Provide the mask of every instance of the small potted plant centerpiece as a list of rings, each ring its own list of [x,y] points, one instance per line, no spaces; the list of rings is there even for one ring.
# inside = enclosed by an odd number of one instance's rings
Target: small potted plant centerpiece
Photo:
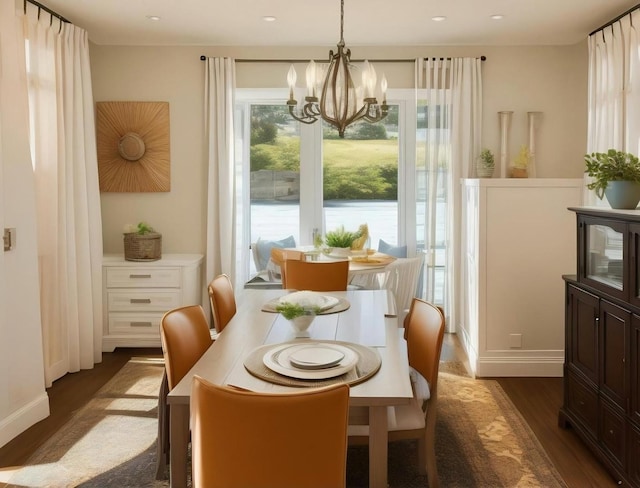
[[[481,151],[478,161],[476,169],[478,177],[483,178],[488,177],[488,178],[492,177],[495,167],[495,162],[493,153],[488,149],[486,148]]]
[[[136,225],[128,224],[124,227],[124,248],[125,260],[132,261],[155,261],[161,259],[161,250],[162,238],[161,234],[157,232],[146,222],[140,222]]]
[[[356,233],[344,229],[344,224],[334,230],[328,231],[324,237],[324,242],[327,248],[331,248],[333,254],[340,256],[349,256],[351,253],[351,249],[354,249],[354,244],[360,250],[369,236],[369,230],[366,224],[362,224]]]
[[[316,314],[320,312],[321,310],[319,306],[308,303],[282,301],[276,305],[276,311],[280,313],[284,318],[290,321],[292,326],[296,333],[296,337],[309,337],[307,330],[315,318]]]
[[[585,155],[586,168],[585,172],[593,179],[586,187],[595,191],[597,197],[601,199],[605,196],[611,207],[615,209],[635,209],[640,201],[640,161],[636,155],[614,149],[610,149],[605,153],[596,152]]]
[[[528,178],[528,167],[531,160],[531,153],[529,149],[526,145],[522,145],[519,150],[518,155],[514,158],[513,165],[511,168],[511,178]]]

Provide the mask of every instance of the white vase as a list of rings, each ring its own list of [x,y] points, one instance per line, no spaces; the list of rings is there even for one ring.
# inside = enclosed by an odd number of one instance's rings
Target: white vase
[[[296,317],[290,320],[291,325],[295,332],[295,337],[298,338],[310,337],[308,330],[316,315],[312,313]]]
[[[501,140],[500,165],[500,177],[505,178],[508,176],[509,144],[509,134],[511,122],[511,117],[514,111],[499,111],[500,130]]]
[[[351,248],[349,247],[342,248],[340,247],[333,247],[332,250],[332,255],[337,256],[343,257],[347,257],[350,256],[351,252]]]

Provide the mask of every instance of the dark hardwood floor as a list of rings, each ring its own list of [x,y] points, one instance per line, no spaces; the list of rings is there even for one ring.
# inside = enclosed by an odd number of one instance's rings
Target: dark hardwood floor
[[[558,411],[562,403],[562,378],[495,378],[499,383],[532,429],[569,488],[605,488],[617,486],[615,482],[575,434],[569,429],[561,429],[557,423]],[[29,429],[0,449],[0,469],[23,464],[29,457],[46,439],[60,428],[132,357],[161,357],[161,349],[132,349],[120,348],[111,353],[104,353],[102,363],[96,365],[94,369],[68,374],[55,382],[47,391],[50,401],[51,415]],[[442,354],[442,360],[467,360],[454,334],[447,334]]]

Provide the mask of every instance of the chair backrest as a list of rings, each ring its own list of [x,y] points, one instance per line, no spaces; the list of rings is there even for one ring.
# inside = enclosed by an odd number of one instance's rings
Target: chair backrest
[[[402,323],[403,312],[409,309],[412,300],[415,296],[422,266],[424,257],[421,253],[419,256],[412,258],[399,258],[386,266],[385,271],[385,277],[383,287],[384,288],[393,292],[395,299],[398,317],[400,318],[399,323]]]
[[[192,305],[171,310],[165,313],[161,320],[161,338],[168,383],[170,391],[182,379],[213,342],[203,308],[199,305]]]
[[[276,269],[275,268],[274,275],[280,275],[275,278],[279,278],[283,283],[285,279],[284,276],[285,272],[284,269],[284,264],[286,260],[301,260],[305,257],[302,251],[290,249],[273,248],[271,249],[271,261]]]
[[[286,259],[283,271],[283,288],[288,289],[318,291],[343,291],[347,290],[349,267],[349,262],[345,260],[343,261],[321,262],[315,261],[300,261]]]
[[[288,488],[321,488],[344,487],[346,482],[346,465],[349,385],[338,384],[327,387],[304,389],[295,393],[277,394],[260,393],[214,385],[196,375],[193,382],[191,400],[192,468],[194,486],[212,488],[269,487]]]
[[[445,327],[445,319],[440,309],[434,305],[418,298],[413,298],[411,307],[405,323],[405,336],[407,343],[409,364],[427,380],[432,397],[436,395],[440,357],[441,353]]]
[[[223,330],[231,319],[235,314],[237,309],[232,283],[226,274],[222,274],[215,277],[208,285],[208,291],[215,330],[219,333]]]

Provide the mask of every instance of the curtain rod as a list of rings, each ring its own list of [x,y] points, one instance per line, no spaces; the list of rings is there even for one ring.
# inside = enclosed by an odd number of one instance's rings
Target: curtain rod
[[[300,63],[307,62],[309,59],[300,60],[302,59],[235,59],[235,62],[242,63],[244,62],[249,63],[259,62],[266,63]],[[384,63],[407,62],[414,62],[416,59],[369,59],[370,62]],[[453,58],[437,58],[423,58],[426,60],[430,59],[435,60],[450,60]],[[327,58],[322,60],[315,60],[315,62],[323,63],[328,62]],[[201,55],[199,60],[203,61],[207,59],[207,56]],[[486,56],[481,56],[478,58],[482,61],[487,60]],[[360,60],[352,60],[352,62],[364,62],[364,59]]]
[[[640,4],[638,4],[633,7],[618,16],[595,30],[588,35],[591,36],[611,25],[620,20],[627,15],[631,14],[634,11],[639,8],[640,8]]]
[[[61,22],[68,23],[72,22],[61,15],[42,4],[34,0],[24,0],[23,7],[24,12],[26,15],[27,6],[27,2],[32,4],[38,7],[38,20],[42,9],[43,10],[52,16],[58,18]]]

